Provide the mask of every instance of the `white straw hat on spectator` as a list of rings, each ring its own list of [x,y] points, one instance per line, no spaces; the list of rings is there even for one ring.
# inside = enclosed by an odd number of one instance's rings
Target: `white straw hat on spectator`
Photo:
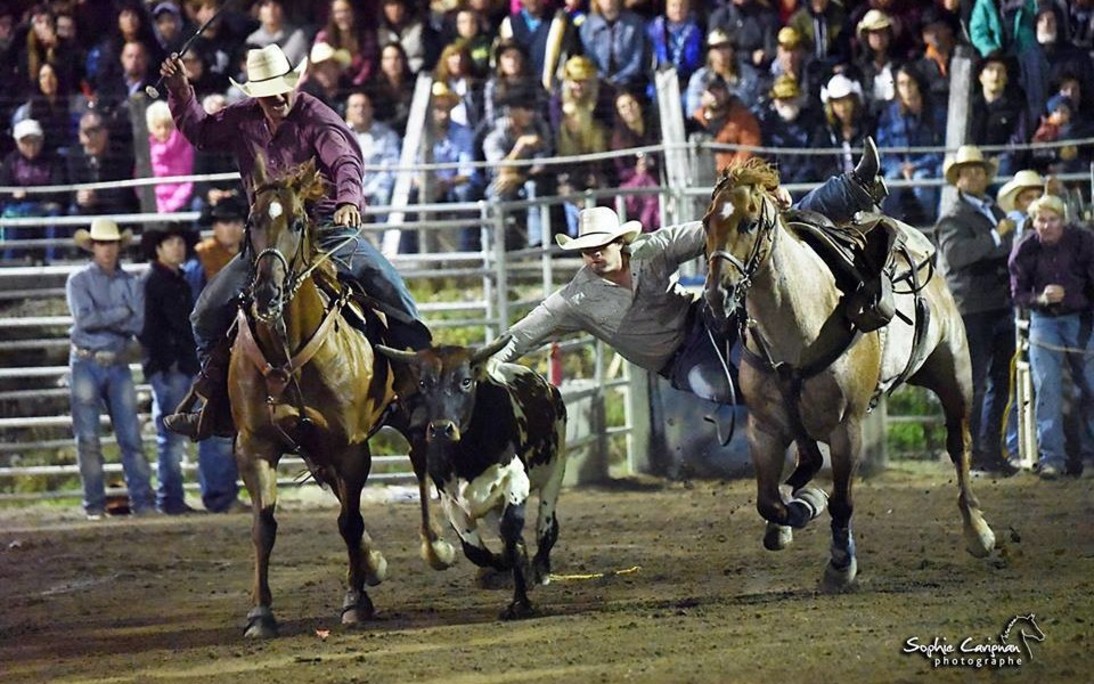
[[[1032,188],[1044,189],[1045,181],[1042,175],[1033,170],[1025,169],[1017,172],[1015,176],[1000,189],[997,195],[997,203],[1002,210],[1009,213],[1015,209],[1015,201],[1018,195],[1024,190]]]
[[[80,229],[75,232],[73,239],[77,246],[87,251],[92,251],[92,242],[119,242],[122,249],[129,244],[133,236],[131,230],[120,231],[117,223],[112,220],[104,218],[98,218],[93,221],[89,230],[85,229]]]
[[[248,81],[242,84],[230,79],[231,83],[246,95],[255,98],[272,96],[293,91],[307,66],[307,58],[303,59],[294,69],[280,47],[274,43],[259,49],[249,50],[247,54],[246,70]]]
[[[642,230],[641,222],[631,220],[621,224],[617,213],[609,207],[595,207],[581,210],[579,214],[578,237],[574,238],[560,234],[555,236],[556,243],[564,250],[571,251],[590,249],[603,246],[621,237],[625,243],[630,243]]]
[[[45,136],[42,128],[38,121],[33,119],[24,119],[16,123],[13,129],[13,138],[17,141],[30,136],[41,138]]]
[[[994,178],[997,171],[997,163],[991,159],[984,157],[983,153],[978,147],[971,145],[961,145],[955,155],[947,158],[943,167],[943,174],[947,182],[951,185],[955,185],[960,167],[968,165],[979,165],[985,170],[989,178]]]
[[[345,49],[336,49],[328,43],[324,42],[316,42],[310,51],[309,60],[312,64],[320,64],[329,60],[333,60],[343,69],[351,63],[352,57],[349,51]]]
[[[859,40],[865,42],[866,38],[865,34],[869,31],[880,31],[892,27],[892,21],[889,15],[882,10],[874,9],[870,9],[864,16],[857,26],[857,33]]]
[[[857,95],[861,100],[862,94],[862,89],[860,84],[843,74],[837,74],[828,81],[827,85],[822,87],[821,92],[821,96],[822,102],[826,103],[834,99],[839,99],[853,95]]]

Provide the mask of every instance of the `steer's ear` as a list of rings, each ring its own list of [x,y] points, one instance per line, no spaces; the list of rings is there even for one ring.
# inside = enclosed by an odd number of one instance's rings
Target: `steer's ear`
[[[487,345],[474,352],[470,360],[472,365],[474,365],[484,361],[492,356],[506,346],[512,338],[512,334],[505,333]]]
[[[411,351],[404,351],[381,345],[375,345],[375,350],[392,361],[409,364],[414,363],[418,357],[416,353]]]

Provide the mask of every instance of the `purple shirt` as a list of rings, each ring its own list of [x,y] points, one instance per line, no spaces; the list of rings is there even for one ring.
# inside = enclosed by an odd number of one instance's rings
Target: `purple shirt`
[[[323,179],[334,190],[308,208],[313,217],[330,218],[339,204],[350,204],[362,208],[363,161],[359,147],[349,128],[335,112],[314,97],[297,91],[291,111],[272,136],[263,113],[257,101],[251,98],[230,105],[213,115],[206,114],[191,91],[189,98],[182,103],[169,92],[168,102],[177,127],[198,150],[228,150],[235,157],[249,201],[253,203],[255,155],[261,150],[267,158],[267,174],[276,177],[313,158]]]
[[[1033,230],[1017,243],[1009,259],[1011,287],[1014,303],[1018,306],[1030,308],[1051,315],[1061,315],[1088,311],[1093,307],[1090,294],[1094,285],[1094,234],[1084,229],[1070,225],[1065,227],[1061,238],[1055,245],[1043,246]],[[1037,298],[1048,284],[1061,285],[1065,291],[1064,300],[1046,307],[1037,303]]]

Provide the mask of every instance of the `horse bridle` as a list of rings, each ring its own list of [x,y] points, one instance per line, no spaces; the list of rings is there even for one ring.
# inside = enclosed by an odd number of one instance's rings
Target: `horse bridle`
[[[720,260],[732,265],[739,273],[741,277],[733,287],[731,305],[723,313],[743,309],[745,296],[752,283],[753,278],[759,270],[768,252],[775,235],[774,227],[778,218],[770,215],[770,201],[765,194],[761,199],[760,219],[749,218],[746,223],[737,226],[739,232],[749,232],[756,229],[759,233],[748,256],[744,261],[725,249],[719,249],[712,252],[707,256],[708,270],[712,270],[715,261]]]

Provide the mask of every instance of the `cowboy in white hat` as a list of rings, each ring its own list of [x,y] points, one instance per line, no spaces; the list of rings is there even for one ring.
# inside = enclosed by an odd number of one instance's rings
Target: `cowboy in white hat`
[[[1016,238],[1022,234],[1026,226],[1027,218],[1027,209],[1031,202],[1045,194],[1046,186],[1046,179],[1035,170],[1025,169],[1020,171],[997,192],[996,199],[1000,207],[1016,225]]]
[[[160,71],[168,90],[168,103],[179,130],[196,148],[226,150],[234,155],[249,201],[253,204],[254,176],[259,156],[264,157],[269,174],[275,178],[308,161],[314,161],[330,194],[307,205],[309,216],[319,230],[319,247],[334,250],[334,261],[346,276],[355,278],[381,304],[388,316],[391,347],[419,349],[429,345],[431,337],[403,280],[391,264],[356,230],[361,225],[363,160],[361,151],[350,128],[334,111],[313,96],[295,90],[306,67],[306,59],[294,67],[275,43],[248,52],[246,64],[247,82],[234,84],[249,97],[209,115],[202,109],[175,53],[162,63]],[[203,369],[195,385],[196,395],[206,399],[212,391],[226,396],[227,345],[226,336],[234,314],[234,299],[244,288],[250,273],[250,261],[236,257],[209,282],[191,317]],[[188,400],[178,413],[165,419],[169,427],[198,440],[209,435],[197,433],[200,414],[188,412],[194,403]]]
[[[937,236],[945,277],[964,321],[971,359],[974,394],[970,417],[973,445],[972,466],[976,469],[1009,475],[1016,472],[1004,456],[1001,438],[1010,389],[1010,362],[1015,350],[1015,334],[1007,264],[1013,242],[1015,225],[986,192],[996,173],[996,164],[977,147],[965,144],[944,162],[943,175],[958,191],[958,199],[937,224]]]
[[[137,398],[129,366],[129,350],[142,328],[145,306],[143,290],[137,277],[119,267],[119,252],[131,241],[132,232],[122,230],[110,219],[98,218],[86,229],[77,230],[74,239],[76,245],[92,254],[92,260],[83,268],[72,273],[66,281],[66,300],[74,322],[70,332],[71,408],[79,468],[84,491],[83,504],[86,515],[92,520],[102,519],[106,507],[102,449],[100,443],[100,407],[105,402],[120,451],[132,512],[139,515],[155,512],[150,483],[150,468],[143,451],[137,414]]]

